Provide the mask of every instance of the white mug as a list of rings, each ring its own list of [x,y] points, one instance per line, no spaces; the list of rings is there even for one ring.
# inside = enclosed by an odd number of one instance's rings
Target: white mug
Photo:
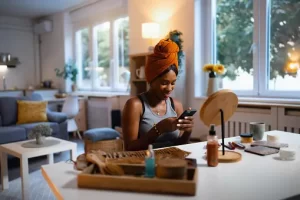
[[[136,69],[136,76],[140,79],[144,79],[145,77],[145,68],[146,67],[142,66],[138,69]]]

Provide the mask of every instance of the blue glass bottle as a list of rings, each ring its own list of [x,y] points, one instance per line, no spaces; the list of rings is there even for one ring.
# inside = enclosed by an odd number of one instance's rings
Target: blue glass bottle
[[[153,146],[151,145],[148,146],[147,154],[145,158],[145,177],[146,177],[150,178],[155,177],[155,157],[153,149]]]

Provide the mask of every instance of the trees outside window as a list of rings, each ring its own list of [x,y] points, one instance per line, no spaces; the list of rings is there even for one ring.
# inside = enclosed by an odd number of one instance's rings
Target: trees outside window
[[[263,96],[299,96],[300,88],[300,69],[299,65],[300,59],[300,1],[296,0],[229,0],[215,0],[215,17],[216,21],[215,28],[215,62],[223,64],[226,68],[226,72],[223,76],[222,82],[223,88],[234,89],[238,94],[241,90],[245,94],[251,94]]]

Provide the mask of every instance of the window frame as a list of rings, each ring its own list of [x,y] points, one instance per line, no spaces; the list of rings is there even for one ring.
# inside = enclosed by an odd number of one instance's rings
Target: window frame
[[[300,91],[291,91],[269,90],[268,87],[269,75],[268,73],[270,65],[269,60],[269,49],[270,31],[269,20],[271,5],[271,0],[253,0],[253,16],[254,20],[253,39],[253,90],[233,90],[238,96],[245,97],[255,97],[264,98],[262,97],[296,98],[300,98]],[[201,62],[197,63],[195,61],[195,66],[202,66],[207,63],[216,63],[217,44],[216,37],[216,10],[217,0],[205,1],[201,1],[199,2],[196,0],[195,6],[200,6],[202,11],[206,10],[205,15],[201,14],[202,20],[200,26],[201,30],[205,30],[201,40],[202,45],[200,52],[203,52],[202,58]],[[208,79],[206,75],[202,73],[202,76],[206,84],[200,86],[203,94],[205,94]],[[199,83],[195,81],[195,97],[199,97]]]
[[[91,70],[95,71],[98,62],[97,59],[98,58],[97,51],[98,51],[97,46],[97,38],[96,27],[101,24],[106,22],[110,23],[109,35],[110,39],[110,56],[109,60],[110,78],[110,86],[106,87],[99,87],[101,88],[95,86],[96,74],[92,72],[91,79],[91,89],[83,88],[79,87],[82,86],[78,84],[78,90],[83,91],[106,92],[128,92],[127,88],[118,87],[118,78],[117,73],[119,69],[118,62],[119,53],[118,48],[118,30],[116,24],[115,26],[115,21],[121,18],[129,18],[128,14],[121,14],[123,15],[118,15],[106,20],[98,21],[90,25],[86,26],[80,26],[73,30],[73,34],[74,38],[73,42],[74,46],[74,57],[76,61],[78,67],[82,64],[79,65],[79,61],[77,53],[78,51],[77,46],[76,32],[81,30],[87,28],[89,32],[89,54],[93,65]],[[77,84],[79,83],[78,79],[77,80]]]

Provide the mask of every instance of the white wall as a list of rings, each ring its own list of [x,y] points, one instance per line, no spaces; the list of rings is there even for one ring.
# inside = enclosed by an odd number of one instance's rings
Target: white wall
[[[187,104],[186,107],[191,107],[199,110],[202,102],[194,97],[194,73],[200,70],[195,70],[194,63],[194,54],[195,36],[194,13],[195,5],[194,0],[163,0],[165,1],[157,0],[130,0],[128,3],[128,9],[130,32],[129,38],[130,38],[129,44],[130,54],[142,53],[147,52],[148,44],[147,40],[143,39],[141,31],[141,24],[145,22],[156,22],[160,24],[161,30],[161,39],[171,30],[177,29],[183,33],[183,49],[186,55],[186,70],[187,82],[186,89],[187,93],[186,100]],[[199,111],[195,116],[195,126],[191,137],[198,138],[202,135],[207,135],[207,129],[199,119]]]
[[[54,15],[46,18],[52,21],[53,25],[52,26],[52,32],[45,33],[41,34],[41,43],[40,45],[41,51],[40,55],[41,59],[41,81],[49,80],[53,80],[53,86],[64,90],[65,86],[64,79],[57,77],[55,73],[55,68],[63,69],[65,62],[65,55],[64,24],[64,13],[59,13]]]
[[[38,84],[39,77],[36,76],[37,65],[36,60],[36,44],[37,42],[34,37],[33,30],[33,23],[30,19],[25,19],[9,17],[0,16],[0,52],[6,53],[10,53],[12,57],[18,57],[21,64],[14,68],[7,68],[9,69],[5,72],[7,89],[10,89],[16,87],[20,89],[28,88],[29,85],[34,85]],[[2,78],[1,78],[0,85],[1,91],[3,87]],[[1,77],[4,75],[1,73]]]

